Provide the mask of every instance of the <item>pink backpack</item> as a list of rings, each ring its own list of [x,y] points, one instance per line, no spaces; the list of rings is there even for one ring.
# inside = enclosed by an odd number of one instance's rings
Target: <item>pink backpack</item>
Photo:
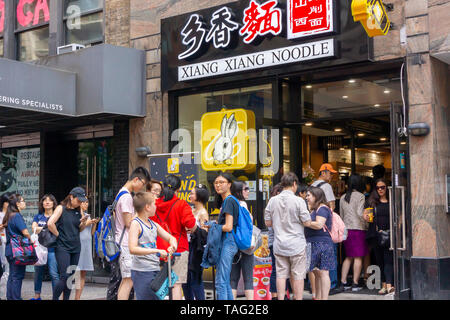
[[[332,221],[331,232],[329,231],[325,223],[324,228],[324,232],[326,229],[330,235],[334,243],[339,243],[347,239],[347,236],[348,232],[343,221],[340,216],[336,213],[332,211]]]

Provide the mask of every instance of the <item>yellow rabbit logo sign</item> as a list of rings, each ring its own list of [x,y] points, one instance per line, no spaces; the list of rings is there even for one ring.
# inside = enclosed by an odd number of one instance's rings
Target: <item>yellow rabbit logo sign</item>
[[[255,117],[253,112],[245,109],[235,109],[229,110],[223,109],[219,112],[211,112],[203,115],[201,121],[201,159],[203,169],[207,171],[248,169],[250,167],[255,166],[249,162],[249,129],[255,129]]]

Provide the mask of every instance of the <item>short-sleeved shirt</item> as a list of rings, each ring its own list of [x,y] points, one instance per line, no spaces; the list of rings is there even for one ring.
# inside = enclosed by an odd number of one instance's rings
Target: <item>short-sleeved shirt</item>
[[[27,227],[22,215],[18,212],[13,214],[13,216],[9,219],[7,228],[6,233],[6,241],[5,256],[8,257],[12,257],[11,238],[13,236],[23,236],[22,231],[22,230],[27,229]]]
[[[59,233],[56,242],[56,247],[64,250],[70,253],[78,253],[81,251],[80,232],[80,221],[81,217],[80,208],[72,209],[66,208],[68,207],[63,207],[63,211],[59,219],[56,223],[56,227]]]
[[[226,221],[226,214],[231,214],[233,217],[233,229],[237,226],[239,214],[239,205],[234,199],[229,196],[224,200],[224,201],[222,205],[218,219],[218,224],[221,225],[225,225]]]
[[[46,217],[45,214],[44,214],[39,213],[34,216],[33,222],[36,222],[38,225],[38,227],[44,227],[47,225],[49,217]],[[54,252],[54,248],[53,247],[49,247],[51,248],[48,248],[48,252]]]
[[[265,210],[265,221],[272,221],[272,225],[274,236],[273,248],[275,254],[283,256],[290,256],[297,255],[303,252],[306,246],[305,232],[303,223],[311,220],[311,218],[305,202],[302,198],[298,197],[290,190],[283,190],[280,194],[271,198]]]
[[[312,186],[316,187],[317,186],[322,183],[323,184],[319,187],[324,191],[327,202],[336,201],[333,190],[331,185],[323,180],[319,179],[312,183]],[[326,183],[323,183],[324,182]]]
[[[118,192],[127,191],[127,193],[122,195],[117,203],[115,210],[115,224],[116,228],[115,233],[115,239],[117,243],[120,243],[120,239],[125,226],[125,223],[123,217],[123,213],[129,213],[132,217],[135,213],[133,203],[133,199],[128,189],[124,187]],[[121,246],[128,247],[128,237],[129,229],[125,227],[125,230],[121,244]]]
[[[333,243],[330,235],[328,231],[323,228],[319,230],[315,230],[311,228],[306,228],[305,232],[306,240],[309,242],[329,242]],[[311,214],[311,220],[316,222],[316,216],[320,216],[327,219],[325,224],[330,232],[332,225],[332,215],[331,211],[328,207],[322,206],[317,210],[314,210]]]

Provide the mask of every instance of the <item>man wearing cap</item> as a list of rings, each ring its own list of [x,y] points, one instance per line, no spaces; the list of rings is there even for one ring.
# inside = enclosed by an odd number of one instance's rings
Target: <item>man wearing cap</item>
[[[333,169],[332,165],[328,163],[324,163],[320,168],[319,172],[319,176],[318,180],[314,181],[311,186],[318,187],[319,187],[324,191],[328,204],[332,211],[336,210],[335,209],[335,199],[336,201],[332,187],[329,182],[332,180],[332,175],[338,172]]]
[[[333,169],[332,165],[328,163],[321,164],[319,171],[319,175],[318,179],[312,183],[312,186],[321,188],[324,191],[326,199],[331,210],[334,211],[336,206],[335,205],[335,198],[333,190],[330,184],[333,176],[337,171]],[[337,270],[330,270],[329,273],[331,284],[330,289],[330,295],[338,293],[337,288],[338,283],[337,274]],[[337,261],[337,246],[335,243],[334,248],[335,254],[335,258]]]

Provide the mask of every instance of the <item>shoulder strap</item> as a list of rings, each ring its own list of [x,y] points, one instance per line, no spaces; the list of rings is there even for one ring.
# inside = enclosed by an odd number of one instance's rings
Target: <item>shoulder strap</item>
[[[319,188],[323,185],[327,183],[326,181],[324,181],[320,182],[317,186],[316,184],[316,187],[320,187]]]
[[[172,209],[179,199],[176,199],[174,203],[172,205],[165,219],[164,218],[164,222],[166,222],[169,216],[171,211],[172,211]],[[158,214],[156,212],[156,215],[158,219],[162,224],[163,222],[160,218]]]
[[[115,213],[115,209],[119,200],[121,196],[130,192],[123,190],[125,191],[120,192],[117,196],[115,200],[112,205],[112,214],[114,217]],[[120,247],[126,230],[126,226],[123,227],[125,228],[123,228],[119,243],[119,247]],[[115,230],[115,227],[114,228]]]

